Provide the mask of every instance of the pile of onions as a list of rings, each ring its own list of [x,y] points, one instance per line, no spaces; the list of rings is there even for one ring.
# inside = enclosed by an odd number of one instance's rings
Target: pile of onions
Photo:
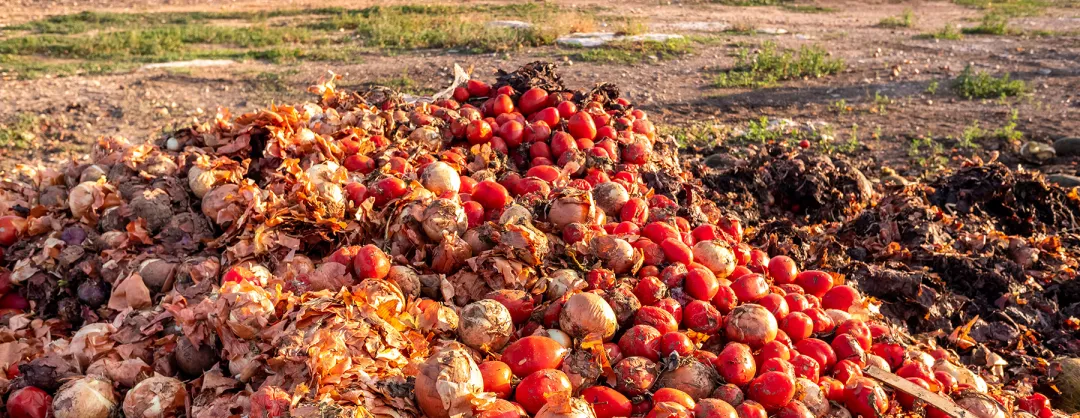
[[[484,383],[479,368],[468,353],[466,348],[453,342],[438,351],[420,366],[420,370],[415,382],[415,391],[417,402],[426,416],[434,418],[444,418],[472,413],[472,400],[483,393]]]

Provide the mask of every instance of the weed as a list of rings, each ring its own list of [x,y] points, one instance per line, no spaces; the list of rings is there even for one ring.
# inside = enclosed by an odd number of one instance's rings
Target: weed
[[[672,136],[680,148],[695,147],[709,147],[715,145],[730,134],[730,129],[726,126],[710,123],[696,123],[688,126],[665,126],[660,128],[660,135]]]
[[[909,28],[914,26],[915,22],[915,17],[912,10],[908,9],[898,16],[894,16],[883,18],[877,25],[878,27],[887,28]]]
[[[875,91],[873,101],[873,108],[871,109],[871,113],[877,113],[882,115],[887,114],[887,106],[893,104],[893,100],[886,95],[880,93],[880,91]]]
[[[721,88],[742,87],[758,88],[772,85],[779,81],[807,77],[820,77],[837,73],[846,68],[843,59],[830,57],[825,50],[817,46],[800,48],[798,52],[787,50],[780,51],[772,41],[764,43],[760,49],[753,56],[748,49],[740,49],[737,54],[736,65],[729,71],[719,74],[714,81],[714,85]]]
[[[1029,16],[1041,14],[1054,0],[954,0],[954,3],[965,6],[970,7],[993,11],[1008,16]]]
[[[1018,112],[1015,108],[1011,112],[1006,124],[1001,128],[995,130],[993,135],[999,139],[1011,142],[1019,142],[1023,137],[1023,132],[1017,130]]]
[[[974,120],[972,124],[964,129],[957,144],[959,148],[972,149],[976,149],[980,146],[974,141],[983,138],[985,135],[985,131],[981,128],[978,120]]]
[[[839,115],[844,115],[852,110],[845,99],[840,99],[830,104],[830,110],[834,111]]]
[[[940,31],[919,35],[918,38],[943,40],[961,40],[963,36],[962,32],[957,27],[951,23],[947,23]]]
[[[29,149],[35,136],[36,125],[38,124],[38,118],[31,114],[24,113],[18,115],[9,123],[0,123],[0,148],[11,149]]]
[[[851,132],[849,136],[849,139],[836,148],[839,152],[850,154],[858,150],[861,146],[858,136],[858,124],[853,124],[851,128]]]
[[[954,82],[954,87],[960,96],[969,99],[986,99],[1010,97],[1019,95],[1025,92],[1027,88],[1026,83],[1021,80],[1012,80],[1008,73],[1001,77],[995,77],[981,71],[975,71],[968,65]]]
[[[1008,28],[1009,18],[1002,14],[992,12],[984,15],[980,25],[973,27],[961,29],[964,34],[1006,35],[1011,32]]]
[[[766,143],[776,141],[782,138],[782,133],[780,129],[770,129],[769,125],[769,121],[766,116],[762,116],[757,120],[752,120],[748,122],[747,129],[741,137],[742,140],[755,143]]]
[[[914,159],[919,166],[928,167],[944,164],[948,159],[942,155],[944,150],[941,144],[933,140],[932,135],[928,133],[927,135],[922,135],[911,139],[909,143],[907,153],[909,157]]]
[[[685,39],[674,39],[662,42],[654,41],[632,42],[613,42],[597,48],[585,49],[571,56],[575,61],[607,63],[632,64],[653,61],[658,61],[674,59],[690,53],[694,50],[691,42]]]
[[[936,80],[932,80],[928,85],[925,91],[927,94],[931,95],[935,95],[939,86],[939,82]]]
[[[757,29],[754,23],[747,21],[739,21],[732,23],[730,28],[725,30],[725,33],[733,34],[738,35],[752,35],[756,34]]]

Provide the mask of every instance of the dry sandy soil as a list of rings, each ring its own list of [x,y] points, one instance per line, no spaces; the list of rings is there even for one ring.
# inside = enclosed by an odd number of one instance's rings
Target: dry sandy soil
[[[331,69],[344,76],[343,85],[350,86],[406,75],[422,89],[439,89],[447,84],[453,63],[474,68],[474,74],[489,78],[496,69],[511,69],[536,59],[559,60],[569,87],[586,87],[601,81],[613,81],[663,123],[675,126],[710,124],[737,129],[760,117],[831,124],[838,138],[848,139],[854,130],[859,140],[853,151],[868,163],[890,165],[906,176],[918,176],[925,161],[913,155],[911,140],[921,136],[936,138],[950,148],[945,136],[958,137],[976,121],[987,132],[1005,125],[1014,109],[1023,140],[1049,143],[1058,138],[1080,135],[1080,8],[1050,9],[1038,16],[1012,18],[1009,26],[1022,31],[1041,30],[1056,32],[1049,37],[970,35],[961,40],[920,39],[917,35],[938,30],[949,23],[973,27],[984,12],[946,2],[877,3],[822,0],[814,5],[835,9],[828,13],[806,13],[788,8],[724,6],[716,3],[621,2],[624,13],[646,19],[652,31],[705,35],[685,28],[687,22],[713,22],[759,29],[758,33],[714,32],[712,41],[695,46],[694,53],[672,60],[630,65],[572,62],[555,47],[530,48],[507,54],[472,55],[430,49],[393,56],[363,55],[361,64],[303,63],[291,66],[248,61],[223,67],[143,70],[107,75],[0,81],[0,122],[27,114],[40,117],[47,129],[29,150],[3,151],[3,166],[35,161],[54,162],[86,150],[86,145],[102,135],[123,135],[138,141],[160,133],[162,128],[211,117],[219,106],[230,108],[234,114],[259,108],[273,101],[286,102],[305,97],[304,88]],[[792,80],[764,89],[717,89],[711,83],[717,73],[735,64],[733,54],[740,46],[754,47],[767,39],[789,48],[816,44],[846,61],[847,69],[839,74],[818,79]],[[56,1],[16,0],[0,23],[12,24],[52,15],[88,10],[139,11],[245,10],[269,7],[266,2],[191,0],[159,1]],[[952,81],[966,65],[994,74],[1010,73],[1030,85],[1030,94],[1010,100],[964,100],[949,89]],[[899,15],[910,8],[917,19],[912,28],[888,29],[876,26],[882,18]],[[981,152],[1015,151],[1018,146],[987,138],[979,144]],[[311,7],[331,4],[323,0],[273,2],[273,7]],[[1077,174],[1074,165],[1055,161],[1041,168],[1047,171]],[[276,74],[270,86],[260,75]],[[769,29],[784,29],[784,34],[759,33]],[[836,104],[843,100],[850,110],[838,111]],[[557,2],[561,5],[579,6],[590,2]],[[932,83],[940,85],[934,95],[926,92]],[[360,8],[368,1],[348,4]]]

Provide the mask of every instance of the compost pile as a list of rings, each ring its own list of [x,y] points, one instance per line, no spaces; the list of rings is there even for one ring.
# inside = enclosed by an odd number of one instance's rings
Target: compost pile
[[[878,190],[858,169],[843,161],[783,148],[769,148],[747,161],[714,170],[681,158],[675,145],[609,83],[584,91],[567,90],[550,63],[533,63],[487,84],[475,79],[428,104],[381,89],[362,94],[335,89],[333,77],[311,88],[319,102],[275,107],[234,117],[222,109],[213,119],[141,144],[114,137],[100,140],[89,159],[60,169],[27,169],[3,183],[0,228],[4,270],[0,278],[0,390],[10,417],[414,417],[782,417],[911,415],[946,416],[926,400],[863,375],[869,367],[893,372],[914,385],[950,397],[976,417],[1051,416],[1050,397],[1068,406],[1077,364],[1061,360],[1076,354],[1078,289],[1073,282],[1077,196],[993,163],[972,165],[935,185]]]

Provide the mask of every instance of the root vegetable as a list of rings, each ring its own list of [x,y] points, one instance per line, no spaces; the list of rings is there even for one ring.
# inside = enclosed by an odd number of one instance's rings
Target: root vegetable
[[[484,384],[480,370],[463,346],[453,343],[433,354],[421,367],[415,385],[416,398],[421,410],[430,418],[447,418],[461,414],[470,414],[472,409],[471,400],[483,392]]]
[[[421,184],[428,190],[438,196],[440,196],[448,192],[458,193],[461,185],[461,179],[459,174],[453,167],[446,163],[441,161],[436,161],[424,167],[420,180]]]
[[[589,193],[584,192],[570,194],[559,198],[552,202],[548,212],[548,220],[559,230],[572,223],[579,223],[586,224],[595,220],[597,216],[597,209],[592,197]]]
[[[53,401],[53,410],[55,418],[109,418],[114,414],[117,408],[117,399],[110,382],[103,378],[92,376],[87,376],[64,384],[58,391]]]
[[[634,259],[634,252],[633,248],[627,241],[609,236],[602,236],[591,239],[590,243],[590,248],[593,254],[602,260],[605,267],[611,270],[617,274],[622,274],[627,272],[633,267]]]
[[[714,240],[712,241],[701,241],[695,244],[693,248],[693,257],[696,262],[703,265],[714,273],[719,278],[726,278],[733,272],[736,266],[736,262],[734,255],[730,249],[723,241]]]
[[[496,352],[502,349],[507,343],[513,331],[513,322],[509,310],[497,301],[491,300],[481,300],[468,305],[461,310],[458,332],[459,339],[469,347],[485,352]]]
[[[580,398],[573,398],[567,397],[552,400],[546,403],[535,415],[536,418],[597,418],[590,403]]]
[[[161,376],[153,376],[140,382],[126,394],[123,404],[123,411],[126,417],[160,418],[182,416],[187,394],[184,384],[175,378]]]
[[[197,376],[209,369],[218,362],[218,357],[216,349],[204,341],[197,349],[187,337],[182,337],[177,340],[177,344],[174,353],[177,365],[182,372],[190,376]]]
[[[771,313],[762,306],[754,304],[745,304],[737,307],[724,319],[725,334],[728,339],[749,345],[750,347],[757,348],[776,338],[777,332],[777,322]]]
[[[675,369],[662,374],[657,382],[657,387],[675,389],[683,392],[695,401],[709,396],[719,385],[720,376],[712,366],[700,362],[695,359],[691,359]],[[694,405],[683,405],[692,410]]]
[[[570,297],[563,307],[559,322],[561,329],[576,338],[584,338],[591,333],[605,340],[610,339],[617,330],[618,324],[614,311],[602,297],[592,293],[579,293]]]
[[[618,216],[622,208],[630,198],[625,187],[618,183],[614,182],[607,182],[596,185],[591,192],[597,206],[606,213],[610,217]]]

